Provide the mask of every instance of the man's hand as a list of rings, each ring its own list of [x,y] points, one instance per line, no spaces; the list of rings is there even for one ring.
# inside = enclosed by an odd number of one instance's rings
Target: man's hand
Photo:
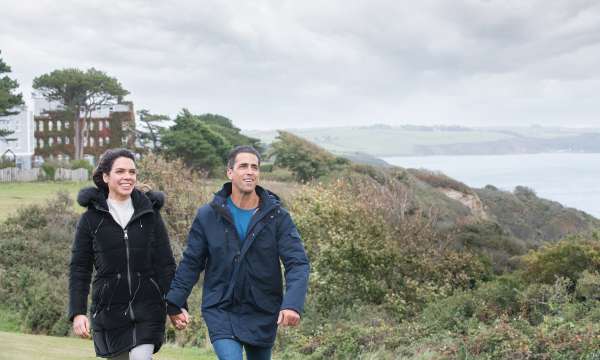
[[[86,315],[85,315],[79,314],[81,315],[76,315],[73,320],[73,330],[75,334],[76,335],[83,338],[89,338],[90,334],[89,329],[90,331],[89,321]]]
[[[182,312],[178,314],[169,316],[171,321],[171,322],[176,329],[181,330],[185,329],[190,320],[190,318],[189,314],[186,310],[182,308]]]
[[[300,316],[296,311],[288,309],[285,309],[280,311],[277,323],[277,325],[284,326],[297,326],[300,322]]]

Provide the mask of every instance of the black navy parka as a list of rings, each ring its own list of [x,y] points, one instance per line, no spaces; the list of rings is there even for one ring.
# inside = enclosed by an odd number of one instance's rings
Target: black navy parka
[[[71,320],[77,315],[87,313],[87,300],[93,267],[96,271],[92,284],[92,302],[90,308],[92,334],[97,356],[112,357],[141,344],[154,344],[156,353],[164,341],[166,310],[164,295],[168,289],[176,267],[165,226],[159,212],[164,202],[164,195],[159,192],[143,193],[136,189],[131,194],[134,213],[126,227],[122,228],[113,218],[108,209],[106,192],[94,187],[84,189],[79,193],[78,203],[88,208],[78,221],[70,265],[69,292],[70,297],[69,316]]]
[[[278,314],[281,309],[290,309],[302,314],[308,285],[309,263],[299,233],[288,212],[281,205],[279,197],[257,185],[256,192],[260,199],[258,209],[251,219],[245,239],[241,242],[227,204],[227,199],[231,193],[231,183],[226,183],[210,204],[200,207],[191,227],[182,261],[179,265],[167,296],[167,301],[176,307],[182,307],[198,279],[201,272],[205,271],[201,309],[212,342],[219,339],[235,339],[255,346],[272,347],[276,335]],[[283,287],[281,262],[285,269],[285,293]]]

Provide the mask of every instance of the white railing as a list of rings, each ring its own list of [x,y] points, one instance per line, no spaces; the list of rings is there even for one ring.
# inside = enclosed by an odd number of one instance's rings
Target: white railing
[[[44,178],[44,172],[39,168],[28,169],[10,168],[0,169],[0,182],[30,182],[39,180]],[[59,181],[84,181],[88,180],[88,170],[80,168],[72,170],[71,169],[57,168],[54,175],[54,180]]]
[[[54,180],[61,181],[84,181],[88,179],[88,170],[81,168],[72,170],[68,169],[58,168],[55,173]]]
[[[28,169],[28,170],[16,168],[5,168],[0,170],[0,182],[18,182],[37,181],[40,174],[40,168]]]

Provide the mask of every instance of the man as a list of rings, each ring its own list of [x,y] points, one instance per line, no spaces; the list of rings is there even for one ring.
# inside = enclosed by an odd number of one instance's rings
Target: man
[[[260,154],[251,146],[240,146],[233,149],[228,156],[227,175],[230,181],[217,193],[210,204],[202,206],[198,211],[189,233],[187,246],[166,298],[169,304],[169,316],[177,328],[184,328],[189,318],[184,308],[186,300],[197,281],[201,272],[205,271],[202,300],[202,314],[208,328],[211,341],[220,360],[241,360],[243,347],[249,360],[270,358],[278,326],[296,326],[300,321],[308,285],[309,263],[296,226],[276,195],[257,185],[259,178]],[[286,290],[283,294],[280,261],[284,264]]]

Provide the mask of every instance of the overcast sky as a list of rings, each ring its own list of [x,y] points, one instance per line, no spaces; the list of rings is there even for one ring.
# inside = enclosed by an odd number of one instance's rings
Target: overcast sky
[[[249,129],[385,124],[457,124],[470,126],[529,125],[599,126],[600,122],[600,1],[564,0],[440,1],[284,1],[111,1],[4,0],[0,10],[0,55],[13,69],[12,77],[18,79],[28,99],[33,78],[63,67],[98,68],[119,79],[137,108],[174,116],[184,107],[195,113],[217,113],[231,118],[238,127]]]

